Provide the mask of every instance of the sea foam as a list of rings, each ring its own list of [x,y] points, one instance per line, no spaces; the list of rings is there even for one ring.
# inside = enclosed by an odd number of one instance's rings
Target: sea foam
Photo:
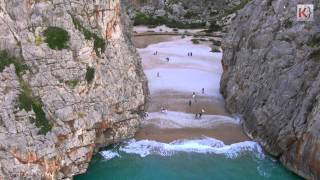
[[[102,151],[99,153],[103,156],[105,160],[110,160],[116,157],[120,157],[120,155],[116,152],[109,150],[107,151]]]
[[[134,140],[129,141],[126,145],[120,147],[120,151],[131,154],[137,154],[143,157],[154,154],[164,156],[169,156],[173,155],[178,152],[196,153],[209,154],[222,154],[229,158],[237,158],[241,154],[245,152],[252,152],[256,154],[260,158],[264,157],[262,150],[258,143],[251,141],[246,141],[229,145],[226,145],[221,141],[213,138],[205,137],[204,138],[191,140],[180,140],[174,141],[170,143],[163,143],[155,141],[147,140],[142,140],[138,141]]]

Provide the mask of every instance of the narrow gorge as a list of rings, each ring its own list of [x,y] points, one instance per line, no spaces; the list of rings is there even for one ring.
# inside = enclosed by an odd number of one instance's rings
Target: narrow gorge
[[[303,179],[320,180],[320,9],[320,3],[316,0],[22,0],[0,0],[0,179],[73,179],[77,180],[98,179],[140,180],[217,179],[239,180],[248,179],[296,180]],[[314,17],[309,21],[298,21],[296,17],[310,12]],[[298,4],[313,5],[313,10],[299,12]]]

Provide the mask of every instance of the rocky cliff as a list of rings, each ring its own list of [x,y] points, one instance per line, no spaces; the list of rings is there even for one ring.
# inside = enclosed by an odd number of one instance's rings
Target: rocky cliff
[[[284,165],[298,174],[308,179],[320,179],[320,173],[320,47],[320,6],[319,1],[313,0],[254,0],[247,4],[232,23],[224,44],[223,66],[224,72],[221,83],[221,91],[226,99],[226,106],[233,113],[242,114],[244,127],[248,134],[259,141],[269,153],[280,158]],[[298,4],[315,4],[315,20],[311,22],[298,22],[296,18],[296,6]]]
[[[190,24],[196,24],[200,27],[205,25],[208,26],[213,23],[215,25],[224,26],[229,24],[237,11],[243,7],[249,0],[122,0],[125,4],[129,4],[128,8],[129,14],[131,14],[132,18],[138,14],[142,13],[153,18],[166,18],[170,21],[174,21],[179,23]]]
[[[85,172],[93,154],[98,148],[133,136],[139,125],[144,108],[145,100],[147,93],[146,79],[134,47],[131,45],[127,30],[129,26],[127,19],[121,12],[120,0],[0,0],[0,135],[0,179],[63,179]]]

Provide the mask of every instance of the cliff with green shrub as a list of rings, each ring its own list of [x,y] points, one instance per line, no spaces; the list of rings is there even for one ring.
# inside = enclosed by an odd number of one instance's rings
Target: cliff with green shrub
[[[130,24],[122,9],[118,0],[100,0],[100,4],[93,0],[83,0],[77,1],[69,0],[61,1],[41,0],[0,1],[0,66],[0,179],[64,179],[85,172],[94,152],[101,147],[132,137],[139,126],[145,107],[145,98],[148,92],[146,82],[139,59],[129,37]]]

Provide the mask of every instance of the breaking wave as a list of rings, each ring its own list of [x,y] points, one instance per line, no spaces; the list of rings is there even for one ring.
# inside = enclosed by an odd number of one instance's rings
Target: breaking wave
[[[205,138],[190,140],[177,140],[170,143],[163,143],[155,141],[147,140],[142,140],[138,141],[134,140],[130,140],[126,145],[122,146],[119,150],[126,153],[131,154],[137,154],[143,157],[154,154],[164,156],[171,156],[178,152],[196,153],[209,154],[222,154],[230,158],[236,158],[241,154],[245,152],[251,152],[255,153],[258,158],[264,158],[262,150],[259,144],[255,142],[251,141],[246,141],[229,145],[225,145],[222,141],[212,138],[204,137]]]

